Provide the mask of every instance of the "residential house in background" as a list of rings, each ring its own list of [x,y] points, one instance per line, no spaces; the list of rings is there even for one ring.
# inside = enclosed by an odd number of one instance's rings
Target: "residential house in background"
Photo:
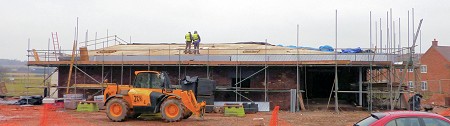
[[[445,97],[450,97],[450,46],[439,46],[438,42],[435,38],[432,42],[432,46],[420,57],[420,66],[417,70],[417,75],[415,75],[412,69],[408,69],[407,73],[406,78],[409,88],[414,89],[418,92],[424,95],[425,99],[424,103],[426,104],[445,105],[446,102]],[[414,79],[417,77],[419,79]]]

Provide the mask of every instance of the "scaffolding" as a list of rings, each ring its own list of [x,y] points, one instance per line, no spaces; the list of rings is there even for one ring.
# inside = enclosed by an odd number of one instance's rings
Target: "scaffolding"
[[[124,75],[131,77],[132,72],[131,67],[146,67],[151,70],[155,67],[178,67],[178,85],[183,78],[181,75],[186,75],[185,71],[186,67],[205,67],[206,78],[211,78],[211,68],[224,66],[229,67],[235,67],[235,81],[234,86],[226,89],[216,89],[216,91],[235,93],[235,101],[247,100],[248,101],[256,101],[241,94],[244,92],[260,92],[264,93],[264,102],[268,102],[268,94],[274,92],[282,92],[289,93],[291,89],[269,89],[268,76],[268,68],[272,67],[283,66],[294,67],[298,68],[307,67],[328,67],[337,65],[339,67],[359,67],[359,83],[361,87],[356,91],[346,91],[340,90],[335,93],[358,93],[361,97],[363,93],[382,93],[378,92],[363,91],[362,86],[363,82],[362,77],[368,75],[367,72],[369,66],[379,70],[391,68],[390,64],[394,61],[396,55],[386,52],[390,49],[380,50],[373,50],[373,53],[359,53],[347,54],[341,53],[336,55],[336,59],[334,59],[334,53],[324,53],[319,51],[312,53],[306,53],[298,51],[298,48],[272,48],[277,47],[266,42],[254,43],[251,44],[261,45],[265,48],[244,48],[240,46],[234,49],[216,49],[210,48],[219,44],[204,44],[200,51],[201,55],[183,54],[184,49],[178,48],[185,45],[173,43],[153,44],[139,44],[126,42],[115,35],[77,43],[88,47],[75,48],[75,50],[60,50],[62,53],[58,55],[48,53],[56,50],[28,50],[29,54],[35,55],[27,55],[33,59],[45,59],[43,60],[30,60],[27,64],[31,66],[54,67],[69,66],[73,63],[74,72],[80,72],[86,76],[79,80],[78,76],[73,76],[74,81],[69,83],[66,87],[58,86],[56,88],[68,91],[73,89],[76,93],[77,89],[95,89],[99,90],[95,94],[101,93],[103,88],[110,83],[104,81],[108,79],[113,80],[112,73],[120,71],[120,80],[114,83],[124,84]],[[254,76],[264,73],[264,88],[248,88],[242,87],[241,83]],[[86,66],[92,66],[101,67],[101,79],[92,77],[92,73],[86,71]],[[169,48],[145,49],[140,49],[116,48],[122,46],[160,46]],[[249,66],[260,68],[247,77],[242,77],[242,69]],[[98,85],[86,85],[86,79],[93,81]],[[298,84],[296,91],[300,96],[303,91]],[[121,67],[118,71],[111,67]],[[129,54],[139,52],[139,55],[131,55]],[[359,105],[362,105],[363,100],[359,100]],[[75,55],[67,55],[73,51]],[[54,92],[49,92],[48,96],[54,94]],[[97,50],[98,45],[104,46]],[[86,49],[94,47],[93,51]],[[47,84],[44,88],[50,88]],[[296,101],[298,107],[301,104]],[[105,44],[110,46],[105,48]],[[74,61],[69,60],[73,57]],[[108,43],[117,43],[115,44],[106,44]],[[297,81],[303,81],[297,78]],[[132,79],[129,79],[129,85]],[[379,76],[383,75],[382,71]],[[110,69],[105,69],[106,66]],[[128,69],[126,72],[124,68]]]
[[[303,49],[299,51],[298,45],[294,48],[280,47],[272,45],[267,42],[227,43],[221,44],[236,44],[225,48],[215,48],[220,43],[202,43],[199,55],[185,54],[184,44],[174,43],[166,43],[148,44],[128,42],[115,35],[99,38],[95,34],[95,39],[88,40],[86,34],[86,42],[74,42],[73,50],[53,50],[49,49],[43,50],[28,49],[28,57],[32,59],[28,61],[28,66],[57,67],[74,67],[76,76],[78,71],[85,75],[83,83],[74,76],[74,82],[67,81],[67,87],[58,86],[57,89],[65,89],[68,93],[71,88],[76,92],[78,88],[99,90],[93,94],[101,93],[104,88],[109,84],[108,79],[113,80],[114,67],[120,67],[120,80],[114,83],[124,85],[124,75],[130,78],[128,84],[131,84],[132,67],[146,67],[149,71],[160,67],[173,67],[178,69],[178,85],[182,79],[182,75],[186,75],[186,67],[196,67],[207,68],[203,71],[208,79],[214,79],[212,75],[212,69],[218,67],[234,67],[234,82],[230,88],[215,90],[222,92],[235,92],[235,102],[244,100],[255,101],[241,93],[246,92],[264,92],[263,102],[269,102],[268,93],[275,92],[292,93],[291,89],[270,89],[268,81],[269,68],[281,66],[295,67],[296,71],[295,96],[292,100],[298,98],[295,104],[298,111],[303,102],[302,93],[308,93],[307,88],[301,86],[301,81],[306,87],[306,67],[335,67],[335,79],[331,93],[335,93],[335,110],[339,112],[338,93],[349,93],[358,95],[357,106],[363,106],[366,97],[367,110],[373,111],[374,96],[383,98],[387,95],[388,101],[382,101],[386,109],[404,109],[405,94],[415,93],[416,89],[405,90],[406,85],[405,81],[406,71],[412,69],[416,79],[420,79],[418,72],[420,63],[417,63],[419,57],[415,55],[414,49],[422,20],[420,22],[411,47],[395,46],[395,31],[392,19],[392,9],[391,11],[391,21],[389,21],[389,11],[387,15],[387,23],[391,22],[391,27],[387,26],[386,48],[382,45],[381,17],[380,22],[380,45],[377,49],[377,36],[375,38],[375,46],[372,46],[372,24],[370,24],[370,48],[364,48],[369,52],[361,53],[337,53],[342,48],[336,48],[334,52],[325,52]],[[358,90],[339,90],[338,87],[343,83],[339,83],[338,74],[339,68],[352,67],[357,68],[358,78]],[[263,83],[264,88],[250,88],[242,87],[242,83],[258,74],[264,74]],[[101,78],[92,77],[92,73],[86,72],[86,67],[101,67]],[[250,66],[259,68],[248,76],[242,77],[243,68]],[[86,85],[86,77],[97,85]],[[305,80],[301,80],[301,68],[305,73]],[[337,47],[337,10],[336,12],[336,47]],[[239,44],[253,44],[249,47],[238,46]],[[49,84],[38,88],[50,88]],[[376,34],[377,35],[377,22],[375,22]],[[85,46],[78,48],[77,44]],[[45,83],[51,74],[45,78]],[[74,52],[70,56],[68,52]],[[419,81],[415,81],[416,87]],[[372,19],[370,12],[370,23]],[[49,95],[55,94],[49,92]],[[70,75],[68,80],[73,76]]]

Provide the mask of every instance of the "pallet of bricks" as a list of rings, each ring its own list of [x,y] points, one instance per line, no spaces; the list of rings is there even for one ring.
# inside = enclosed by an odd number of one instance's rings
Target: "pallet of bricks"
[[[64,102],[64,107],[65,109],[69,109],[73,110],[77,109],[78,103],[81,101],[86,101],[83,94],[66,94],[63,96]]]
[[[97,105],[100,110],[103,110],[107,107],[105,106],[104,105],[104,95],[96,95],[98,96],[94,96],[94,101]]]

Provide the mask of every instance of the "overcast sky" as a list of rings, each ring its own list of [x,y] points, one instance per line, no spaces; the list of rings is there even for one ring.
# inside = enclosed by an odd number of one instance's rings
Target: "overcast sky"
[[[207,43],[250,41],[263,41],[267,39],[271,44],[296,45],[296,24],[300,25],[300,46],[316,47],[323,45],[330,45],[334,47],[335,39],[335,10],[338,9],[338,47],[369,47],[369,12],[372,11],[373,30],[375,31],[375,22],[382,18],[383,37],[386,37],[386,13],[391,7],[393,11],[393,18],[398,24],[398,18],[401,18],[401,41],[405,47],[407,40],[407,13],[415,7],[415,27],[417,27],[420,19],[424,19],[422,27],[422,52],[426,51],[435,37],[441,45],[450,45],[450,1],[446,0],[331,0],[235,0],[170,0],[154,1],[144,0],[140,1],[126,0],[70,0],[11,0],[0,3],[0,14],[1,18],[0,29],[0,58],[26,60],[27,39],[31,38],[31,48],[40,49],[47,49],[47,44],[52,32],[58,32],[61,45],[63,49],[71,49],[74,38],[74,29],[76,25],[76,18],[79,17],[79,40],[85,40],[85,32],[89,29],[89,39],[93,39],[96,31],[99,37],[106,36],[107,28],[110,35],[116,35],[127,40],[131,38],[132,42],[146,42],[150,43],[169,42],[175,42],[180,43],[184,41],[184,34],[188,31],[197,30],[202,38],[202,42]],[[395,31],[398,35],[398,27]]]

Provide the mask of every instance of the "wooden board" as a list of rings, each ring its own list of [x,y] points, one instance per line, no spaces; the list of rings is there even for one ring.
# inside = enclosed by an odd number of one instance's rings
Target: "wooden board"
[[[103,88],[108,86],[106,85],[116,85],[116,83],[104,83],[103,85],[101,84],[74,84],[73,86],[77,88]]]
[[[67,84],[66,94],[69,94],[71,78],[73,67],[75,58],[74,54],[75,55],[77,43],[75,40],[73,43],[73,48],[71,57],[71,61],[69,62],[70,64],[68,79]]]
[[[303,98],[301,92],[300,92],[297,94],[300,106],[301,111],[302,110],[306,110],[305,106],[304,105]]]
[[[266,61],[268,62],[262,61],[238,61],[240,62],[234,61],[180,61],[182,62],[174,61],[124,61],[126,62],[116,61],[77,61],[77,65],[99,65],[103,64],[110,65],[163,65],[202,65],[219,66],[224,65],[266,65],[264,64],[273,65],[297,65],[297,63],[300,65],[331,65],[335,64],[335,61],[331,60],[324,60],[322,61],[298,61],[300,62],[294,61]],[[53,65],[69,65],[72,63],[69,61],[30,61],[29,60],[28,65],[36,66]],[[346,65],[352,63],[348,60],[338,60],[337,63],[341,65]]]
[[[33,54],[35,61],[40,61],[39,55],[38,54],[36,50],[34,49],[32,49]]]

